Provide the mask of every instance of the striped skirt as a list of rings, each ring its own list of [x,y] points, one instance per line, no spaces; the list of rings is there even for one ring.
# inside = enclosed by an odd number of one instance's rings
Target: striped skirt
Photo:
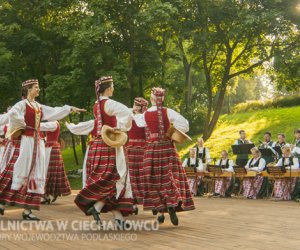
[[[0,204],[4,205],[20,207],[20,208],[29,209],[39,210],[42,194],[31,193],[25,192],[24,194],[19,192],[18,190],[12,190],[11,188],[13,175],[14,165],[19,156],[20,148],[20,140],[12,142],[14,143],[14,152],[11,158],[1,174],[0,175]]]
[[[45,191],[45,195],[60,196],[64,196],[69,195],[71,194],[71,190],[69,182],[64,168],[64,164],[61,153],[59,143],[57,143],[52,146],[52,149],[50,155],[50,160],[49,162],[47,175]]]
[[[225,194],[228,189],[229,189],[231,182],[231,177],[226,177],[222,178],[216,178],[215,183],[215,193],[220,194],[220,196],[225,197]]]
[[[274,197],[279,199],[286,200],[291,200],[291,194],[293,193],[296,183],[296,178],[278,178],[280,179],[276,179],[274,185]]]
[[[143,166],[144,154],[146,143],[144,140],[137,141],[131,140],[130,139],[126,147],[128,159],[128,164],[131,184],[134,198],[134,202],[137,204],[143,204],[143,184],[144,186],[143,177]]]
[[[263,181],[264,177],[259,175],[255,176],[257,177],[251,178],[245,178],[243,181],[243,196],[250,199],[257,199],[258,194],[262,186]]]
[[[101,212],[107,212],[113,210],[119,210],[125,216],[133,212],[133,198],[125,198],[121,193],[120,198],[116,199],[117,190],[116,189],[116,183],[120,178],[116,166],[116,156],[115,149],[106,145],[101,138],[100,139],[96,139],[90,147],[87,164],[90,164],[90,169],[91,171],[87,180],[85,188],[82,189],[76,197],[74,203],[87,215],[87,210],[92,206],[98,201],[102,201],[106,205],[102,208]]]
[[[155,209],[161,212],[166,212],[169,207],[173,207],[177,211],[191,210],[195,209],[190,189],[188,183],[185,171],[180,161],[174,144],[169,140],[163,140],[165,141],[151,142],[147,144],[145,152],[144,161],[144,197],[143,204],[144,210],[153,210]]]

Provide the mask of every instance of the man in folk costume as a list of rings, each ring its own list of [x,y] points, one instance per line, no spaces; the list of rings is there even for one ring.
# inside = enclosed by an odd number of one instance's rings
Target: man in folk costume
[[[264,177],[260,175],[259,174],[263,171],[266,166],[266,162],[261,156],[261,152],[257,149],[259,148],[255,147],[251,149],[252,157],[247,163],[245,167],[247,171],[253,171],[257,173],[256,177],[248,177],[243,179],[243,196],[249,199],[256,199],[259,192],[262,186],[263,181]]]
[[[240,130],[239,132],[240,138],[236,140],[235,139],[234,145],[238,145],[249,144],[252,142],[246,139],[246,134],[245,130]],[[236,160],[236,164],[239,166],[243,166],[243,167],[247,164],[248,160],[248,154],[238,154]]]
[[[204,146],[204,142],[203,138],[198,138],[197,140],[196,153],[196,157],[201,160],[205,168],[205,165],[210,163],[211,161],[209,148],[208,148]]]
[[[158,222],[163,223],[165,219],[164,213],[168,211],[172,224],[178,225],[178,218],[175,212],[191,210],[195,209],[184,168],[182,166],[175,146],[172,140],[165,135],[171,124],[176,128],[184,132],[189,131],[189,125],[187,120],[178,113],[171,109],[162,106],[165,94],[165,90],[160,88],[153,88],[151,94],[151,101],[152,107],[147,110],[143,115],[144,123],[140,125],[148,127],[149,133],[149,139],[147,136],[147,143],[144,158],[144,195],[143,204],[144,210],[151,210],[155,215],[158,211],[162,214],[158,217]]]
[[[217,177],[215,181],[215,192],[213,196],[214,197],[224,197],[227,195],[225,195],[229,188],[230,187],[232,178],[230,177]],[[222,150],[221,155],[221,159],[218,160],[216,164],[217,165],[222,167],[222,171],[225,172],[234,172],[233,169],[234,161],[228,158],[228,153],[226,150]]]
[[[278,178],[275,180],[274,187],[274,196],[275,200],[290,200],[291,198],[291,194],[293,191],[295,187],[296,181],[296,177],[291,177],[293,178]],[[288,171],[294,170],[298,170],[299,168],[299,163],[298,158],[292,156],[291,151],[290,145],[286,145],[282,147],[282,151],[283,153],[282,158],[279,159],[275,166],[277,166],[283,168]]]
[[[272,141],[271,134],[270,132],[265,132],[264,137],[264,141],[260,144],[259,148],[262,149],[271,149],[274,155],[276,155],[276,151],[273,149],[276,145],[276,143]],[[262,156],[266,162],[266,164],[273,162],[274,160],[273,156],[269,156],[265,155],[267,156]]]
[[[123,216],[133,213],[133,202],[131,186],[123,148],[122,146],[115,148],[106,144],[103,139],[104,138],[101,132],[102,126],[106,125],[111,127],[112,132],[118,130],[127,131],[131,128],[132,120],[132,115],[130,110],[124,105],[108,98],[113,95],[114,88],[112,76],[102,77],[95,82],[97,101],[94,106],[94,115],[96,118],[97,136],[90,148],[91,153],[87,156],[92,158],[86,161],[92,164],[92,172],[87,180],[86,185],[75,198],[76,205],[87,215],[93,215],[97,224],[101,224],[100,212],[106,212],[111,211],[114,215],[117,226],[125,227],[128,225],[124,220]]]
[[[128,158],[128,165],[134,200],[135,205],[134,206],[135,214],[138,214],[138,209],[137,204],[143,205],[143,167],[144,153],[146,145],[146,138],[145,127],[137,127],[138,120],[142,118],[142,114],[147,110],[148,101],[140,97],[136,97],[134,101],[133,110],[132,108],[133,113],[133,117],[132,126],[128,133],[128,137],[129,139],[126,145],[127,154]]]
[[[185,167],[189,167],[194,168],[194,171],[197,172],[202,172],[204,171],[203,164],[201,159],[197,158],[196,153],[196,149],[194,148],[190,148],[189,155],[189,157],[184,160],[182,166]],[[188,180],[189,186],[191,191],[193,195],[197,195],[197,188],[200,184],[202,177],[198,176],[196,177],[198,178],[187,178]]]
[[[85,122],[81,122],[77,124],[71,123],[65,123],[67,128],[72,134],[79,135],[84,135],[89,137],[88,145],[85,154],[83,162],[82,175],[82,187],[85,188],[86,184],[87,179],[88,180],[91,173],[93,169],[92,168],[92,164],[91,160],[93,157],[92,153],[93,153],[92,149],[93,147],[92,146],[94,142],[97,137],[97,128],[96,121],[98,120],[94,119],[96,120],[90,120]]]
[[[60,130],[60,126],[58,121],[53,122],[47,122],[41,123],[40,128],[41,131],[45,132],[46,138],[45,151],[45,155],[47,170],[46,186],[45,189],[44,201],[42,201],[42,204],[50,204],[50,201],[53,202],[57,199],[58,196],[66,196],[71,194],[71,190],[69,182],[65,171],[64,164],[61,153],[61,149],[59,141]]]
[[[34,100],[39,94],[39,87],[38,80],[29,80],[22,83],[22,95],[24,99],[13,106],[11,110],[8,112],[9,122],[8,134],[11,138],[14,145],[14,152],[10,160],[0,175],[0,214],[4,214],[4,205],[20,207],[25,209],[22,215],[24,220],[40,220],[32,214],[31,209],[39,210],[41,198],[44,193],[46,177],[45,154],[45,146],[44,141],[41,136],[40,127],[40,122],[42,119],[52,121],[62,119],[68,115],[73,111],[75,112],[86,111],[78,108],[67,106],[52,108],[38,103]]]

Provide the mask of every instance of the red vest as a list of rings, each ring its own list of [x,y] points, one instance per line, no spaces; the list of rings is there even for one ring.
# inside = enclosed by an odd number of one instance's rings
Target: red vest
[[[145,120],[148,128],[151,135],[150,138],[153,139],[157,139],[158,137],[159,128],[158,117],[157,111],[151,111],[153,112],[147,111],[145,113]],[[167,110],[168,109],[164,108],[162,110],[162,115],[164,127],[164,134],[166,133],[170,125],[170,123],[167,114]]]
[[[133,119],[132,122],[132,126],[130,130],[129,132],[128,130],[128,135],[129,139],[140,139],[145,140],[145,128],[141,127],[139,127],[137,126],[135,121]]]
[[[29,106],[26,102],[26,107],[25,111],[24,120],[28,128],[26,128],[23,134],[23,135],[30,136],[34,137],[35,127],[35,118],[36,114],[34,108]],[[42,133],[40,131],[40,126],[38,125],[37,131],[38,130],[41,137],[43,137]],[[43,112],[42,114],[42,110],[40,107],[40,118],[42,118]],[[39,123],[40,125],[40,120]]]
[[[52,132],[50,131],[46,131],[47,145],[57,143],[59,138],[60,132],[60,126],[58,122],[57,125],[58,125],[56,130]]]
[[[107,125],[114,128],[115,127],[117,126],[117,121],[116,116],[111,116],[107,114],[106,113],[104,107],[107,100],[108,99],[103,99],[105,100],[101,100],[100,102],[100,108],[102,120],[102,125]],[[97,103],[95,103],[93,108],[96,124],[96,126],[93,128],[97,127],[97,119],[98,119],[97,112],[98,107],[97,107],[99,104]]]

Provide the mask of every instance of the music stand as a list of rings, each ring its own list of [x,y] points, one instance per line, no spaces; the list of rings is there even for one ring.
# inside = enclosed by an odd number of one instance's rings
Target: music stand
[[[251,151],[250,150],[254,147],[256,146],[252,143],[248,144],[232,145],[231,147],[234,155],[247,154],[251,154]]]

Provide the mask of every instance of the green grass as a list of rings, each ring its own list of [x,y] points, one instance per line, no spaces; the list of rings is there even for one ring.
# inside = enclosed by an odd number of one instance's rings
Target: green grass
[[[226,115],[221,116],[219,120],[216,128],[211,137],[206,141],[205,145],[210,149],[212,158],[218,158],[222,149],[228,150],[231,157],[233,158],[231,147],[235,139],[239,138],[238,131],[242,129],[246,130],[247,136],[255,145],[258,145],[260,139],[262,142],[264,132],[269,131],[271,132],[273,141],[277,141],[277,133],[285,133],[286,135],[287,142],[294,143],[294,136],[293,131],[300,126],[298,117],[300,117],[300,107],[291,107],[289,108],[268,109],[257,111],[234,114]],[[194,141],[178,146],[178,150],[181,157],[187,154],[189,147],[193,146],[196,142],[197,137],[202,136],[200,134],[193,137]]]
[[[300,115],[300,107],[291,107],[289,108],[266,109],[264,110],[256,111],[245,113],[240,113],[221,116],[215,130],[209,140],[204,145],[210,148],[212,158],[219,158],[222,149],[229,150],[230,158],[235,159],[232,155],[231,146],[233,144],[234,140],[238,138],[238,132],[242,129],[246,130],[248,139],[249,139],[257,145],[259,140],[263,140],[263,136],[264,132],[269,131],[272,133],[273,141],[277,141],[277,133],[285,133],[287,138],[287,142],[294,143],[294,137],[293,133],[294,129],[300,127],[299,119]],[[62,153],[66,169],[66,171],[82,168],[83,154],[82,156],[81,147],[80,145],[75,148],[79,159],[79,165],[76,165],[72,148],[65,149]],[[197,137],[201,136],[201,134],[192,137],[193,141],[188,141],[181,145],[176,145],[180,156],[182,159],[188,152],[189,148],[195,145]],[[81,178],[70,178],[70,184],[73,189],[81,189]]]

